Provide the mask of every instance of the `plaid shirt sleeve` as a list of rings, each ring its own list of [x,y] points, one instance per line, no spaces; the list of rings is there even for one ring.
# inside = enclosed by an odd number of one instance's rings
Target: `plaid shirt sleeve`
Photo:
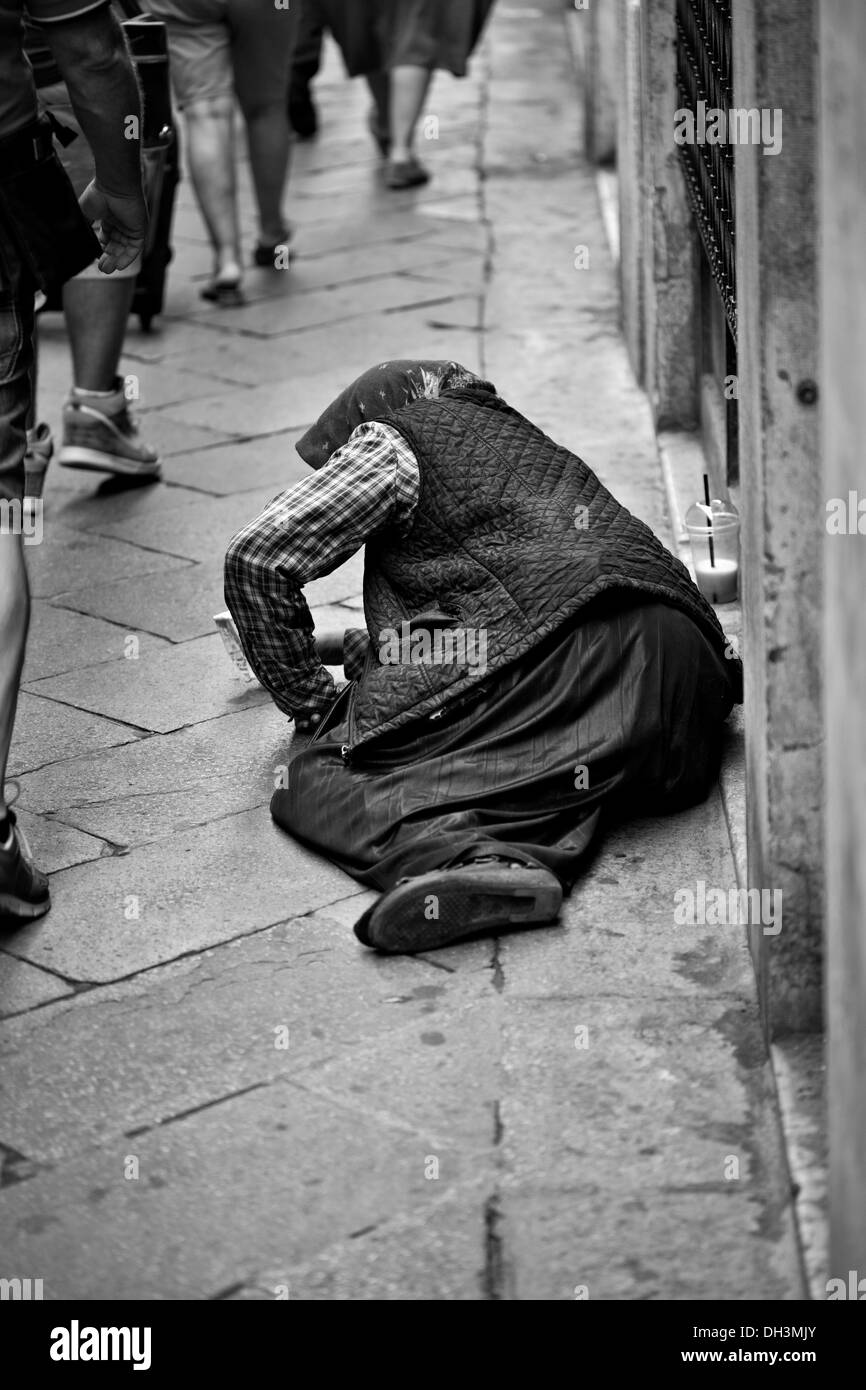
[[[403,532],[411,522],[418,499],[420,480],[416,457],[401,434],[385,424],[376,421],[361,424],[322,469],[276,497],[230,544],[225,563],[225,595],[250,666],[281,710],[300,724],[318,723],[337,694],[333,679],[320,661],[313,636],[313,622],[301,589],[305,583],[330,573],[372,537],[391,527]]]

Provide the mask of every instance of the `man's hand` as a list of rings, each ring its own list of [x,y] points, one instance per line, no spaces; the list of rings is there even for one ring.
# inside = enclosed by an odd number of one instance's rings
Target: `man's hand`
[[[98,262],[98,269],[106,274],[125,269],[133,263],[144,249],[148,218],[147,209],[142,193],[126,196],[106,193],[94,179],[82,193],[79,202],[85,216],[93,225],[104,252]]]
[[[296,710],[294,716],[296,732],[301,734],[312,733],[317,729],[333,705],[333,700],[319,709]],[[334,699],[347,688],[349,681],[338,681],[334,687]]]

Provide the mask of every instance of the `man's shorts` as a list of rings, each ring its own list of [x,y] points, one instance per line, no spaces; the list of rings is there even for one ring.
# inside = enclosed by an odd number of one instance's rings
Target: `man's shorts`
[[[237,96],[243,111],[277,104],[286,107],[293,51],[300,13],[299,0],[289,0],[288,8],[278,8],[272,0],[144,0],[146,9],[167,24],[172,88],[179,109],[201,100]]]
[[[41,109],[49,112],[64,126],[75,132],[77,138],[64,147],[56,142],[57,153],[78,198],[95,176],[95,164],[92,152],[75,114],[65,84],[61,82],[40,89],[38,95]],[[135,278],[141,269],[141,258],[137,258],[131,265],[108,276],[98,270],[96,260],[77,275],[75,279],[96,279],[104,281]]]
[[[0,223],[0,501],[22,500],[24,496],[26,434],[33,384],[33,340],[35,283],[20,257],[12,238]]]

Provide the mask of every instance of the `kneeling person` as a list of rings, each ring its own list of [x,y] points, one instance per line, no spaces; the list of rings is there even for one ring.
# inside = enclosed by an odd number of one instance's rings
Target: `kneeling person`
[[[315,735],[291,762],[289,786],[274,793],[270,810],[283,828],[383,895],[354,927],[361,942],[385,951],[420,952],[488,929],[553,921],[605,824],[615,817],[680,810],[706,798],[718,774],[723,722],[742,695],[742,664],[728,655],[721,626],[680,561],[606,489],[588,466],[503,401],[492,386],[453,362],[404,361],[381,364],[362,375],[327,410],[296,447],[317,472],[279,496],[231,541],[225,564],[225,595],[250,664],[281,710]],[[365,627],[317,643],[301,587],[333,569],[365,545]],[[349,684],[339,691],[324,666],[342,659]]]

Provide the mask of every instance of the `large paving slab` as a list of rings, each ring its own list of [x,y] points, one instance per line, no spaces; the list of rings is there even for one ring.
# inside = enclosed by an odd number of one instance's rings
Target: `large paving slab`
[[[392,1123],[426,1130],[432,1136],[462,1136],[467,1144],[486,1146],[494,1132],[493,1108],[498,1086],[499,1046],[494,1013],[480,1006],[493,990],[490,972],[443,973],[423,958],[407,961],[375,957],[358,944],[348,923],[362,911],[355,884],[339,904],[155,970],[123,984],[90,990],[75,1000],[10,1021],[1,1027],[0,1142],[41,1163],[53,1161],[134,1129],[149,1127],[276,1077],[291,1078],[338,1106],[363,1107]],[[41,1089],[38,1114],[30,1102],[36,1084]],[[9,960],[7,966],[38,973],[31,965]]]
[[[482,1246],[483,1216],[478,1183],[491,1159],[449,1136],[435,1135],[440,1163],[452,1175],[449,1182],[428,1178],[432,1135],[368,1111],[361,1103],[341,1108],[288,1082],[276,1082],[146,1133],[126,1137],[0,1191],[0,1238],[8,1264],[27,1278],[41,1269],[47,1299],[198,1299],[222,1296],[262,1269],[283,1270],[309,1259],[325,1247],[400,1216],[417,1218],[426,1207],[464,1196],[464,1219],[476,1224],[476,1250]]]
[[[726,892],[737,886],[731,851],[719,831],[724,821],[717,790],[706,803],[675,816],[630,822],[611,831],[587,872],[576,883],[562,915],[568,931],[554,929],[503,936],[498,947],[506,998],[570,998],[579,1003],[585,999],[684,1000],[710,990],[715,997],[750,998],[755,987],[744,933],[736,926],[718,927],[679,925],[674,921],[677,889],[695,889],[698,878]]]
[[[225,611],[222,556],[209,561],[191,564],[183,570],[182,582],[174,569],[107,585],[97,585],[54,601],[59,613],[67,612],[67,607],[103,618],[116,625],[114,630],[157,634],[173,643],[180,643],[215,633],[213,616]]]
[[[243,493],[241,497],[211,497],[185,493],[183,502],[175,507],[129,520],[109,521],[100,529],[102,534],[122,540],[127,539],[152,551],[203,562],[222,558],[234,533],[255,516],[281,489],[266,487]]]
[[[354,882],[328,862],[295,843],[272,823],[265,807],[214,821],[118,855],[79,865],[55,875],[52,881],[52,911],[38,925],[20,930],[5,944],[10,953],[44,966],[71,980],[102,982],[123,978],[155,965],[261,929],[352,893]]]
[[[222,554],[212,560],[190,565],[183,573],[183,581],[179,582],[174,571],[94,588],[55,600],[58,607],[70,607],[105,618],[133,633],[151,632],[179,643],[214,633],[213,617],[226,609],[223,558]],[[306,586],[305,595],[312,612],[316,629],[357,625],[357,613],[349,614],[338,605],[357,600],[362,588],[362,557],[352,557],[331,574]],[[254,516],[256,507],[250,507],[248,514],[239,510],[236,524],[242,525]]]
[[[90,711],[142,729],[165,733],[270,699],[258,685],[244,684],[236,675],[220,636],[216,634],[129,660],[124,659],[33,682],[27,688],[29,693],[78,708],[71,712]]]
[[[125,650],[137,650],[140,657],[168,647],[168,643],[141,630],[136,626],[106,622],[36,600],[32,607],[28,646],[22,679],[24,683],[67,672],[76,668],[105,663],[125,656]],[[134,646],[129,643],[130,636],[137,638]]]
[[[526,1187],[505,1190],[501,1195],[497,1232],[507,1253],[500,1297],[520,1301],[704,1301],[715,1304],[749,1300],[787,1301],[803,1297],[790,1278],[791,1244],[781,1250],[745,1220],[732,1183],[724,1192],[670,1195],[629,1190],[625,1184],[614,1199],[592,1187],[584,1190]]]
[[[48,814],[34,814],[25,807],[27,796],[23,789],[27,779],[27,773],[21,776],[22,800],[15,805],[17,821],[37,857],[39,866],[46,874],[51,875],[63,869],[99,858],[112,851],[112,842],[81,831]],[[62,764],[51,764],[50,772],[55,773]],[[111,756],[104,749],[96,758]]]
[[[756,1148],[761,1136],[760,1111],[771,1106],[771,1084],[755,1006],[729,999],[647,1000],[587,999],[509,1000],[502,1016],[504,1082],[500,1104],[504,1166],[522,1182],[571,1189],[590,1187],[602,1193],[610,1189],[725,1192],[734,1189],[743,1205],[744,1231],[759,1220],[768,1200],[767,1176]]]
[[[113,580],[151,573],[167,568],[182,568],[186,562],[183,558],[160,554],[158,550],[74,530],[64,525],[46,522],[46,534],[44,544],[29,548],[28,558],[32,595],[37,598],[49,598]]]
[[[0,949],[0,1018],[28,1011],[72,993],[71,987],[58,977],[7,954]],[[41,1077],[38,1087],[41,1091]]]
[[[60,523],[68,529],[78,531],[98,531],[108,522],[130,520],[159,511],[167,511],[186,501],[197,501],[197,492],[173,484],[169,486],[159,480],[146,481],[110,479],[100,484],[94,492],[93,474],[74,473],[70,470],[66,473],[48,473],[46,515],[55,523]],[[198,457],[194,452],[187,457]]]
[[[295,446],[303,430],[278,431],[250,440],[220,445],[212,449],[176,456],[167,461],[163,471],[167,481],[192,489],[220,496],[260,489],[272,488],[274,492],[287,488],[309,475],[309,469],[296,452]]]
[[[28,771],[52,764],[91,750],[107,748],[139,738],[140,730],[129,726],[129,722],[119,722],[34,694],[22,692],[19,698],[10,756],[9,774],[14,777]]]
[[[337,364],[327,371],[310,374],[297,373],[288,369],[280,379],[229,394],[225,392],[170,408],[172,418],[191,424],[212,422],[220,431],[241,436],[255,432],[259,434],[297,430],[308,421],[317,417],[355,376],[359,375],[369,364],[361,361],[350,365]]]
[[[291,759],[294,727],[270,701],[246,710],[205,721],[178,731],[53,765],[20,779],[22,804],[34,811],[125,847],[167,837],[198,825],[267,803],[277,783],[280,768]]]
[[[487,1231],[487,1191],[483,1174],[473,1183],[464,1184],[456,1194],[448,1190],[442,1199],[426,1204],[420,1214],[401,1214],[378,1225],[367,1228],[329,1246],[314,1259],[295,1266],[247,1271],[237,1285],[223,1295],[229,1301],[261,1301],[279,1296],[298,1301],[477,1301],[488,1297],[490,1279],[488,1264],[479,1253]]]

